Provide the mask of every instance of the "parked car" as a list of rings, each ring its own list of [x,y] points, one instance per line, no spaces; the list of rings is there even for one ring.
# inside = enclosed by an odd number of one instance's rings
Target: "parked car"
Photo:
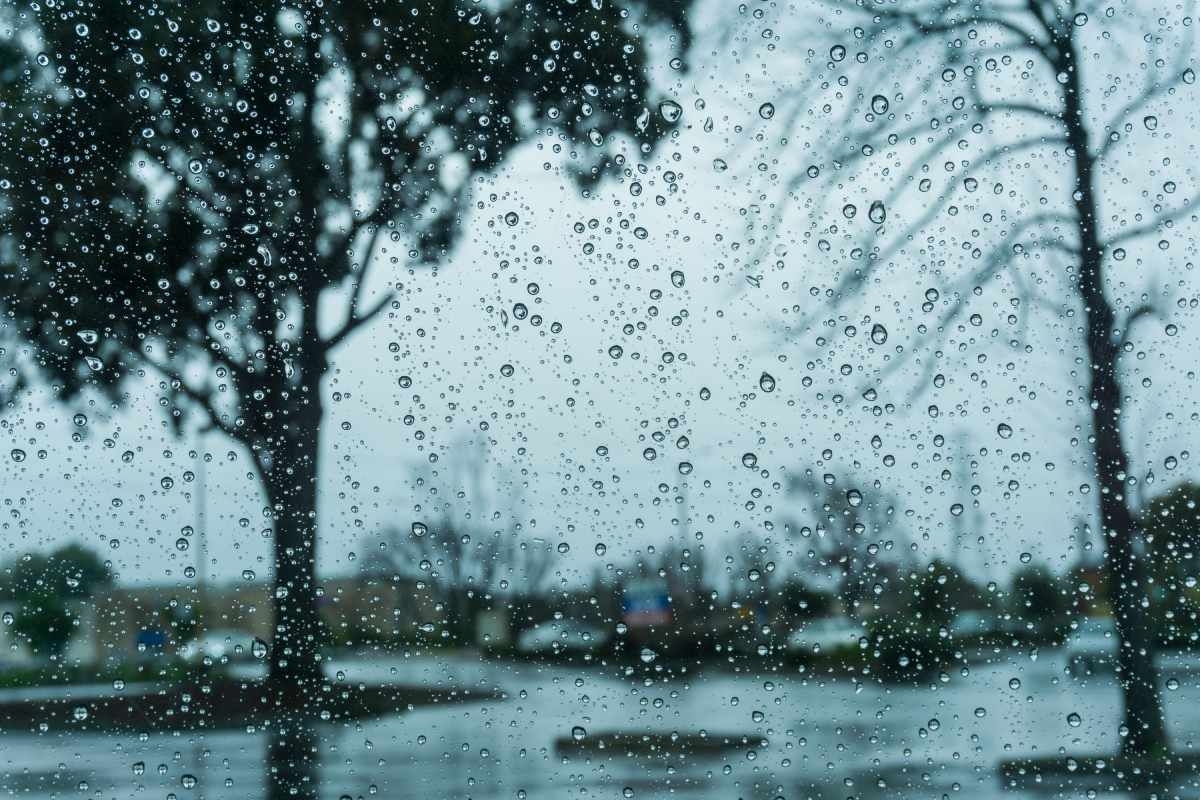
[[[995,616],[989,612],[973,610],[968,610],[957,614],[949,626],[949,631],[954,637],[959,638],[979,637],[991,635],[997,631],[997,622]]]
[[[249,661],[260,656],[260,652],[265,655],[265,644],[244,631],[215,629],[203,633],[180,648],[179,655],[186,662],[197,662],[206,659],[213,663],[229,663],[241,661]]]
[[[866,633],[861,624],[845,618],[829,617],[809,621],[790,634],[787,641],[788,648],[791,652],[812,654],[831,651],[847,647],[857,647],[860,640]]]
[[[1115,664],[1117,643],[1117,635],[1114,621],[1109,617],[1085,617],[1073,623],[1064,640],[1064,646],[1067,652],[1069,673],[1074,676],[1089,675],[1100,671],[1113,669]]]
[[[601,650],[608,642],[610,635],[607,631],[589,624],[562,620],[557,620],[538,624],[521,632],[517,640],[517,651],[524,654],[558,654],[570,652],[592,653]]]

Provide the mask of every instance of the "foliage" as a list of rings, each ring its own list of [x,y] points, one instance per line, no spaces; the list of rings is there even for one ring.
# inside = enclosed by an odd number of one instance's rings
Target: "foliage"
[[[109,567],[95,554],[80,545],[72,543],[59,548],[46,555],[31,553],[20,556],[6,566],[3,573],[4,591],[20,604],[13,622],[14,633],[27,642],[34,653],[46,657],[57,657],[64,652],[78,625],[77,617],[68,606],[68,600],[89,597],[97,590],[111,585],[112,577]]]
[[[12,624],[14,634],[26,642],[33,653],[44,658],[56,659],[62,655],[74,634],[78,621],[76,615],[68,609],[63,598],[49,593],[38,593],[23,600]]]
[[[650,91],[645,33],[662,23],[686,34],[685,5],[677,0],[662,3],[432,0],[421,6],[360,0],[301,4],[199,0],[162,9],[128,1],[73,6],[17,0],[0,51],[0,305],[3,367],[17,389],[41,376],[62,399],[92,390],[125,401],[127,390],[152,385],[177,430],[191,412],[244,447],[258,473],[274,525],[275,645],[271,650],[271,681],[292,707],[309,708],[301,693],[320,679],[315,552],[323,379],[335,350],[364,324],[399,305],[405,274],[446,257],[474,200],[478,215],[515,227],[520,218],[474,195],[483,180],[521,143],[540,137],[564,154],[555,167],[588,182],[624,161],[626,152],[646,153],[671,127]],[[383,261],[389,274],[369,289],[368,268]]]
[[[89,387],[116,392],[120,380],[157,371],[164,395],[206,405],[213,424],[245,442],[264,446],[263,415],[295,381],[283,362],[300,361],[284,341],[333,348],[361,321],[353,303],[341,320],[317,320],[316,298],[324,289],[350,281],[356,300],[379,236],[405,243],[404,266],[440,260],[454,240],[478,177],[495,169],[512,149],[539,131],[584,144],[569,167],[594,179],[610,164],[610,147],[587,144],[631,133],[647,146],[667,129],[648,95],[645,49],[622,4],[532,2],[494,7],[439,0],[419,14],[401,5],[352,0],[306,6],[201,0],[157,16],[130,2],[61,10],[55,5],[21,3],[22,35],[4,42],[3,95],[15,111],[3,115],[0,152],[5,197],[0,206],[0,296],[15,332],[35,348],[32,359],[6,355],[21,375],[38,368],[68,394]],[[682,21],[683,6],[658,3],[641,11],[649,20]],[[204,364],[204,376],[184,375],[183,365]]]
[[[872,673],[882,681],[903,682],[923,679],[937,671],[946,669],[954,660],[954,647],[948,636],[942,636],[936,625],[905,615],[878,617],[868,625],[869,657],[868,665]]]
[[[1144,510],[1142,520],[1150,554],[1150,569],[1155,581],[1155,590],[1152,594],[1153,618],[1157,625],[1157,636],[1166,644],[1179,645],[1200,631],[1200,593],[1196,588],[1200,570],[1200,486],[1184,482],[1152,500]]]
[[[1020,567],[1012,576],[1010,595],[1010,612],[1026,629],[1036,636],[1055,636],[1065,629],[1070,608],[1070,600],[1062,580],[1047,567],[1039,564],[1031,564]]]

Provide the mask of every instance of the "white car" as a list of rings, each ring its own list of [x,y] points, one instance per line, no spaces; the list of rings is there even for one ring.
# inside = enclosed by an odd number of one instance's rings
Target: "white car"
[[[816,653],[827,652],[848,647],[857,647],[865,632],[861,624],[846,619],[832,617],[812,620],[804,624],[788,636],[787,645],[792,652]]]
[[[593,652],[603,647],[608,642],[609,636],[608,632],[588,624],[564,621],[552,621],[539,624],[525,630],[518,636],[517,645],[518,652],[529,654],[540,653]]]
[[[1112,669],[1115,662],[1118,639],[1114,621],[1110,618],[1087,617],[1072,623],[1072,627],[1065,638],[1064,645],[1068,655],[1068,668],[1071,675],[1085,675],[1095,673],[1103,669]]]
[[[265,644],[243,631],[218,629],[205,632],[179,649],[179,657],[188,662],[196,662],[204,660],[214,663],[224,663],[248,660],[261,657],[259,653],[265,654]]]
[[[980,611],[964,611],[956,615],[949,627],[949,632],[956,637],[982,636],[995,633],[997,629],[996,619],[993,615]]]

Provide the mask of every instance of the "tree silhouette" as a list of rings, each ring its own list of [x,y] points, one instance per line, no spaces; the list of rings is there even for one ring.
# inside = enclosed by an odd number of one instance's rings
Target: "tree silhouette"
[[[112,577],[109,567],[93,552],[78,544],[71,543],[46,554],[26,553],[6,564],[0,576],[4,591],[20,604],[13,622],[14,633],[26,641],[34,653],[46,658],[59,658],[65,651],[76,631],[77,617],[68,606],[68,599],[91,597],[97,590],[111,586]]]
[[[1142,517],[1151,562],[1149,572],[1153,576],[1158,596],[1152,597],[1152,613],[1156,635],[1176,645],[1190,640],[1200,629],[1195,586],[1196,563],[1200,552],[1200,486],[1186,481],[1153,498],[1143,510]]]
[[[1191,216],[1199,198],[1174,182],[1143,194],[1123,189],[1130,162],[1140,175],[1159,120],[1155,110],[1193,82],[1190,3],[1157,16],[1140,6],[1117,9],[1079,0],[959,3],[950,0],[860,0],[827,4],[818,22],[840,34],[808,62],[823,78],[774,104],[788,144],[800,127],[831,125],[832,135],[818,140],[817,162],[787,180],[786,193],[763,224],[769,230],[782,224],[795,199],[808,198],[813,218],[837,220],[811,228],[836,275],[829,286],[812,290],[837,310],[878,290],[885,272],[906,283],[918,272],[943,284],[925,290],[906,359],[877,317],[870,321],[872,343],[887,361],[880,377],[916,360],[921,366],[918,390],[930,384],[947,354],[968,345],[982,320],[971,300],[998,289],[1009,290],[1018,332],[1033,308],[1046,306],[1067,317],[1083,351],[1080,357],[1106,559],[1119,639],[1118,663],[1124,703],[1123,753],[1140,756],[1166,750],[1167,742],[1146,609],[1138,523],[1124,484],[1130,461],[1122,437],[1121,357],[1136,321],[1164,310],[1142,298],[1128,302],[1129,264],[1118,279],[1110,273],[1139,239],[1157,234],[1161,251],[1175,222]],[[1112,80],[1112,64],[1119,59],[1145,74],[1140,84]],[[871,226],[865,242],[856,229]],[[804,331],[812,318],[791,326]],[[764,259],[771,242],[759,242]]]
[[[415,5],[356,0],[298,4],[201,0],[167,8],[123,2],[66,6],[17,0],[0,43],[0,283],[4,359],[14,390],[44,378],[64,401],[86,391],[103,391],[116,401],[144,388],[154,391],[178,428],[191,411],[249,452],[274,522],[275,633],[268,682],[279,702],[298,709],[321,676],[314,574],[319,440],[323,408],[321,381],[335,351],[369,320],[400,308],[392,291],[371,292],[367,272],[378,265],[382,236],[408,249],[404,258],[392,256],[386,283],[396,290],[398,270],[443,260],[459,232],[473,188],[521,142],[544,135],[564,144],[565,170],[584,180],[598,180],[630,139],[645,153],[670,128],[648,86],[646,32],[654,26],[686,30],[683,3],[564,2],[478,3],[432,0]]]
[[[902,563],[908,559],[909,551],[903,546],[906,538],[903,530],[895,519],[895,499],[874,486],[858,489],[858,484],[841,481],[832,473],[816,474],[811,468],[790,475],[786,484],[788,493],[801,503],[784,529],[795,544],[799,569],[837,580],[835,591],[844,613],[853,617],[862,617],[877,600],[873,587],[881,563],[889,559]]]

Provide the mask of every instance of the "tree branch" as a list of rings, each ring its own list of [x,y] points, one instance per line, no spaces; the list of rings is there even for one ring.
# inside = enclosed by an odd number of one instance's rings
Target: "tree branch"
[[[158,372],[166,379],[171,387],[181,392],[204,411],[210,422],[210,426],[232,438],[240,441],[240,432],[232,425],[212,406],[210,395],[189,385],[179,372],[153,358],[150,354],[142,350],[139,354],[139,358]]]
[[[1181,207],[1158,216],[1155,220],[1144,225],[1130,228],[1113,236],[1101,244],[1103,250],[1108,251],[1117,246],[1154,232],[1161,226],[1169,226],[1195,209],[1200,205],[1200,193],[1190,199]]]
[[[383,224],[377,224],[372,230],[365,245],[364,253],[358,268],[351,272],[350,278],[353,283],[346,319],[340,329],[322,343],[326,351],[334,349],[352,333],[383,310],[393,297],[391,292],[386,293],[366,312],[360,312],[360,303],[367,281],[367,275],[374,258],[376,246],[384,228]],[[356,230],[362,230],[361,224]]]
[[[1129,341],[1129,335],[1137,321],[1145,317],[1154,316],[1158,316],[1158,309],[1153,305],[1149,303],[1143,303],[1130,311],[1126,318],[1122,329],[1114,330],[1113,335],[1114,344],[1121,345]]]
[[[351,314],[341,328],[322,343],[326,352],[331,351],[340,345],[345,339],[380,313],[390,304],[394,297],[394,293],[388,292],[377,300],[371,307],[361,314],[352,310]]]

